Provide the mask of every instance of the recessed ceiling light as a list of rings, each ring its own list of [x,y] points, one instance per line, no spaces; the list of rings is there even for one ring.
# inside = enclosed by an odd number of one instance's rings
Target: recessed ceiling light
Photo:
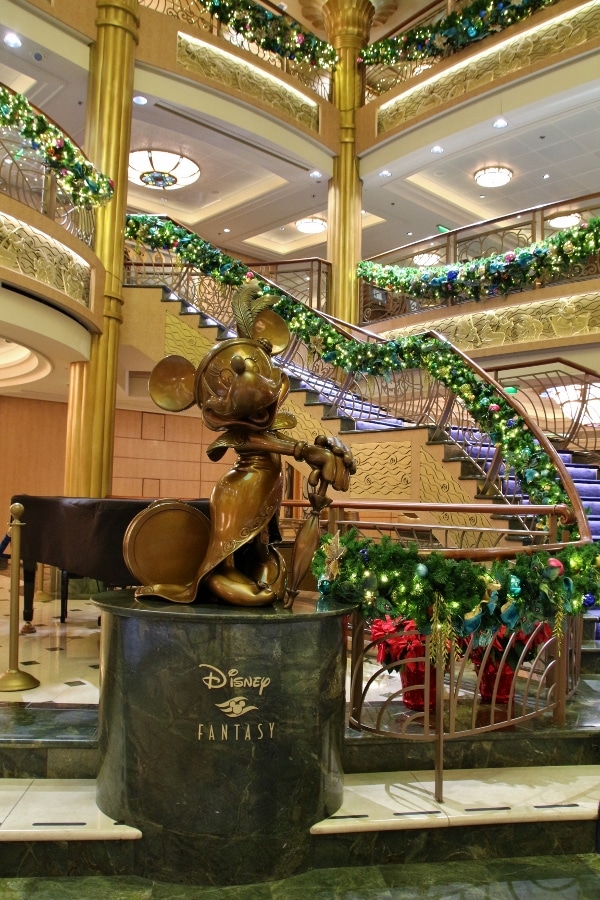
[[[431,149],[430,153],[437,154],[441,154],[444,152],[444,148],[439,145],[434,145]]]
[[[570,214],[565,214],[554,217],[548,220],[548,224],[552,227],[557,229],[561,229],[573,227],[579,224],[582,218],[579,213],[574,213]]]
[[[500,129],[504,128],[508,126],[508,122],[503,116],[499,116],[493,123],[493,127],[499,129]]]
[[[412,231],[408,231],[407,234],[407,236],[412,236],[413,234],[413,232]]]
[[[12,32],[7,32],[4,37],[4,41],[5,45],[12,49],[19,49],[22,45],[21,39],[18,36],[18,35]]]
[[[391,177],[392,173],[389,170],[385,169],[379,172],[379,177],[386,178]]]
[[[223,231],[225,233],[230,233],[231,229],[229,228],[224,228]]]
[[[147,104],[148,102],[147,98],[141,95],[137,95],[133,97],[133,103],[139,106],[143,106]]]
[[[479,197],[481,199],[483,199],[487,196],[484,194],[480,194]]]
[[[319,179],[323,177],[322,173],[317,170],[315,170],[311,172],[309,177],[313,179]]]
[[[308,234],[317,234],[321,233],[327,229],[327,224],[324,219],[316,216],[312,216],[299,220],[295,222],[296,227],[301,233]]]
[[[473,176],[478,185],[482,187],[499,187],[507,184],[512,179],[513,173],[508,167],[499,166],[488,166],[477,171]]]
[[[550,174],[549,173],[545,173],[543,176],[543,180],[546,180],[550,178]]]

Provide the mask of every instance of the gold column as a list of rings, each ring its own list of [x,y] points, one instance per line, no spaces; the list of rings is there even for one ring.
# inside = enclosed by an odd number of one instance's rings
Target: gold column
[[[84,496],[106,496],[111,490],[119,334],[122,317],[122,281],[124,250],[123,230],[126,212],[128,155],[130,143],[135,53],[139,29],[138,0],[97,0],[97,40],[91,51],[86,130],[86,152],[96,166],[113,180],[115,188],[114,198],[97,212],[95,250],[106,269],[102,334],[93,336],[90,363],[73,365],[71,372],[65,489],[69,493]]]
[[[361,257],[361,216],[362,184],[358,174],[358,162],[355,151],[356,112],[363,102],[363,84],[357,60],[360,51],[367,43],[375,9],[369,0],[329,0],[322,9],[328,40],[336,49],[338,60],[333,81],[333,101],[340,114],[340,151],[334,162],[333,176],[329,188],[328,211],[328,256],[332,265],[331,314],[352,323],[358,322],[358,280],[356,276],[356,266]]]

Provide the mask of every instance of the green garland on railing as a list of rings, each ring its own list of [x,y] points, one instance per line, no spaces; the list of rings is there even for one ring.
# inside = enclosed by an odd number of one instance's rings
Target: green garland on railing
[[[59,128],[48,121],[44,115],[34,110],[25,97],[0,86],[0,127],[17,131],[23,139],[25,145],[32,148],[44,164],[54,172],[58,181],[76,207],[91,207],[101,205],[109,201],[114,193],[114,184],[109,178],[98,171],[75,144]],[[17,159],[24,154],[25,149],[21,149],[14,155]]]
[[[432,24],[418,26],[403,34],[374,43],[362,51],[358,60],[368,65],[381,64],[389,66],[406,61],[416,61],[447,56],[527,18],[538,10],[554,5],[559,0],[515,0],[511,3],[506,0],[477,0],[469,5]]]
[[[287,298],[283,298],[273,307],[288,323],[290,330],[321,356],[323,360],[346,371],[388,377],[393,373],[412,368],[423,368],[456,394],[482,430],[488,433],[491,441],[502,446],[506,468],[512,467],[522,483],[532,502],[546,504],[569,503],[568,497],[559,481],[555,467],[546,452],[542,449],[521,418],[502,395],[478,376],[449,344],[432,336],[409,335],[381,343],[363,343],[342,337],[336,329],[320,318],[308,308]]]
[[[513,467],[517,476],[524,484],[532,502],[545,504],[568,503],[568,497],[558,480],[554,465],[505,398],[478,377],[449,344],[436,338],[412,335],[380,343],[364,343],[343,337],[338,331],[303,304],[282,296],[273,308],[287,321],[291,331],[299,337],[325,361],[346,371],[389,378],[395,372],[413,368],[424,368],[456,394],[482,430],[488,433],[492,442],[502,444],[506,467]],[[172,252],[184,264],[191,264],[199,271],[222,283],[238,286],[255,277],[247,266],[223,253],[209,243],[170,220],[155,216],[127,215],[125,237],[149,248]]]
[[[365,261],[358,263],[357,276],[371,284],[384,289],[399,292],[411,297],[441,301],[447,298],[457,297],[474,301],[489,297],[517,292],[541,282],[570,274],[576,266],[584,264],[589,257],[600,249],[600,218],[592,218],[587,222],[559,232],[546,240],[536,242],[527,247],[463,263],[423,268],[386,265]]]
[[[343,535],[325,535],[311,565],[320,593],[337,602],[356,603],[367,621],[387,617],[413,620],[421,633],[430,633],[434,622],[440,623],[448,637],[460,638],[475,634],[477,646],[486,646],[498,630],[531,632],[536,622],[546,621],[553,624],[559,637],[562,632],[563,615],[580,613],[584,608],[593,606],[600,595],[600,559],[596,545],[567,546],[552,557],[545,551],[518,555],[515,561],[497,561],[490,566],[469,560],[452,560],[435,551],[423,556],[415,545],[405,547],[387,537],[377,541],[361,537],[355,528]]]
[[[240,286],[254,277],[245,264],[231,257],[186,228],[160,216],[127,214],[125,225],[125,239],[155,250],[163,250],[171,252],[184,264],[191,265],[200,272],[223,284]]]
[[[199,4],[213,17],[241,36],[250,43],[258,45],[262,49],[293,61],[306,62],[313,66],[324,69],[333,69],[337,59],[336,51],[331,45],[304,31],[301,25],[286,16],[276,14],[247,0],[198,0]]]

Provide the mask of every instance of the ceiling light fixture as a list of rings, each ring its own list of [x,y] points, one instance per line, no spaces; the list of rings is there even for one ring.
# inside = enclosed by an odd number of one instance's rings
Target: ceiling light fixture
[[[379,177],[386,178],[391,177],[392,173],[389,170],[385,169],[379,172]]]
[[[579,213],[572,213],[570,214],[564,214],[548,219],[548,223],[552,228],[561,229],[573,227],[577,225],[581,222],[582,218]]]
[[[414,263],[418,266],[421,267],[433,266],[440,262],[440,255],[434,252],[424,252],[416,254],[413,258]]]
[[[440,145],[435,145],[431,148],[430,152],[433,154],[441,154],[444,152],[444,148]]]
[[[493,123],[493,127],[497,129],[501,129],[506,127],[508,126],[508,122],[503,116],[499,116]]]
[[[21,39],[16,34],[12,32],[5,33],[5,35],[3,40],[6,46],[12,49],[19,49],[22,45]]]
[[[137,95],[133,97],[133,103],[139,106],[143,106],[147,104],[148,102],[147,98],[145,96],[141,95]]]
[[[133,151],[129,154],[129,160],[128,179],[134,183],[143,185],[151,189],[162,190],[176,190],[193,184],[200,176],[200,169],[197,164],[187,157],[170,151],[149,149]]]
[[[310,173],[309,177],[313,179],[321,179],[323,176],[321,172],[317,170],[315,170]]]
[[[498,187],[508,184],[512,178],[513,173],[509,168],[501,166],[489,166],[479,170],[474,174],[474,178],[477,184],[482,187]]]
[[[295,222],[297,230],[305,234],[311,234],[313,235],[323,233],[327,228],[327,224],[324,219],[316,216],[311,216],[299,220]]]

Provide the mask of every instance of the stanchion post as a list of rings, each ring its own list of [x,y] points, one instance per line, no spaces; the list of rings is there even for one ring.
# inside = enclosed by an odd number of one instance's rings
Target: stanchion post
[[[19,623],[20,547],[20,529],[24,523],[20,522],[25,508],[19,503],[15,503],[10,506],[11,522],[9,528],[11,539],[11,561],[9,639],[9,668],[0,678],[0,691],[23,691],[36,687],[41,683],[29,673],[19,670],[18,666],[19,646]]]

